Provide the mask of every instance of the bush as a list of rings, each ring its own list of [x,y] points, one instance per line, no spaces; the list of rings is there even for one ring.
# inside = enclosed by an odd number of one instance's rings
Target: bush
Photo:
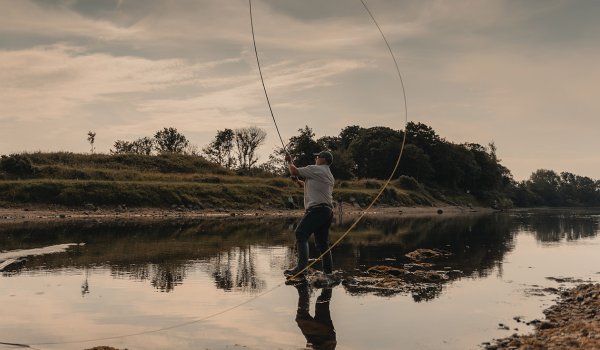
[[[396,180],[396,184],[400,187],[407,190],[417,190],[422,189],[421,185],[412,177],[404,175],[402,175]]]
[[[292,181],[287,179],[275,178],[277,179],[272,179],[268,181],[267,182],[268,185],[278,187],[287,187],[291,185],[292,183]]]
[[[0,168],[7,173],[19,176],[26,176],[34,174],[34,169],[30,158],[24,155],[18,154],[12,154],[8,156],[3,155],[0,160]]]

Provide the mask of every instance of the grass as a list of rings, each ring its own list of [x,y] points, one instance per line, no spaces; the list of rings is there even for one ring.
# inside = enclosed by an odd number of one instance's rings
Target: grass
[[[168,207],[179,205],[204,209],[214,208],[235,209],[285,208],[289,197],[301,205],[303,192],[287,178],[268,175],[260,176],[237,176],[234,172],[207,161],[202,157],[182,155],[162,155],[156,156],[134,155],[78,154],[61,152],[57,153],[37,153],[22,154],[30,159],[33,170],[30,174],[22,175],[0,172],[0,205],[45,204],[77,207],[89,203],[99,206],[126,205],[130,207]],[[356,181],[339,181],[334,190],[334,199],[355,203],[363,207],[371,202],[385,182],[378,180],[360,180]],[[398,205],[432,205],[436,200],[425,191],[412,191],[399,188],[395,182],[384,191],[379,204]]]

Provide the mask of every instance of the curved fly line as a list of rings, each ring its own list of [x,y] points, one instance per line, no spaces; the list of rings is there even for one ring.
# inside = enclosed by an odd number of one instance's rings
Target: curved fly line
[[[404,103],[404,126],[405,130],[400,148],[400,152],[393,169],[382,187],[368,206],[355,220],[351,226],[324,252],[316,259],[312,261],[301,271],[289,278],[295,278],[313,265],[342,241],[357,225],[372,208],[379,199],[388,186],[399,167],[400,161],[402,157],[406,140],[406,126],[408,123],[408,111],[405,87],[403,79],[395,56],[381,28],[364,0],[360,0],[362,5],[377,28],[387,48],[394,63],[397,74],[400,81],[402,94]],[[217,312],[187,321],[155,329],[118,335],[94,338],[55,342],[44,342],[28,344],[13,342],[0,342],[0,345],[11,346],[18,348],[22,348],[37,349],[36,346],[52,345],[71,344],[93,342],[118,339],[149,334],[156,333],[194,324],[216,317],[238,308],[270,293],[286,283],[282,282],[273,287],[243,302]],[[248,0],[251,29],[255,55],[261,81],[271,116],[283,148],[284,152],[289,155],[288,151],[281,135],[269,98],[263,76],[255,37],[252,9],[252,0]]]

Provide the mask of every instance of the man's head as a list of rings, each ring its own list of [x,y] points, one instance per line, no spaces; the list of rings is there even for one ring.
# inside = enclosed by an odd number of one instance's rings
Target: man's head
[[[326,164],[327,165],[331,165],[333,161],[333,157],[331,153],[327,151],[322,151],[318,153],[313,154],[315,155],[315,163],[318,165]]]

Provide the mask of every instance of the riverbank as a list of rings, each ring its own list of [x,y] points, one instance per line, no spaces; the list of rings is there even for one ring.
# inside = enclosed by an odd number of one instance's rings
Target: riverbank
[[[600,349],[600,284],[583,284],[561,293],[557,304],[545,310],[546,321],[534,320],[528,323],[535,325],[535,333],[528,335],[518,335],[496,340],[492,343],[483,344],[486,350],[519,349]]]
[[[215,218],[238,217],[242,218],[261,217],[301,217],[305,212],[301,209],[291,209],[293,210],[262,208],[255,210],[214,209],[206,210],[190,209],[180,206],[171,209],[151,208],[128,208],[124,206],[101,208],[83,208],[77,207],[73,208],[65,207],[58,208],[36,207],[22,207],[0,208],[0,224],[7,223],[34,222],[102,220],[102,221],[133,220],[149,221],[178,218],[192,219],[197,218]],[[491,208],[477,207],[440,206],[436,207],[399,207],[377,206],[366,211],[366,208],[359,208],[345,204],[341,212],[343,219],[346,220],[365,213],[370,216],[387,217],[414,217],[470,215],[480,213],[489,213],[495,211]],[[341,211],[336,207],[333,214],[338,218]]]

